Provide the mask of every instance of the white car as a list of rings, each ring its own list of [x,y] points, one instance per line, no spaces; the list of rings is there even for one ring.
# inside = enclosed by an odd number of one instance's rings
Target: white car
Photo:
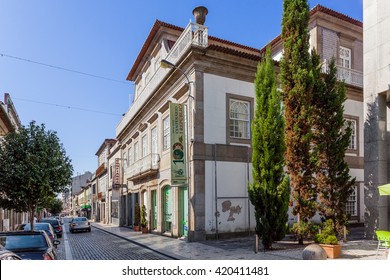
[[[86,231],[90,232],[91,231],[91,227],[90,223],[86,217],[74,217],[70,222],[69,227],[69,231],[72,233],[76,231]]]

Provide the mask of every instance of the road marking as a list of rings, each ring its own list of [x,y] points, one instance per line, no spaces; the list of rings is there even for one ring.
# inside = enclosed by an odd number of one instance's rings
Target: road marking
[[[65,226],[63,232],[63,236],[65,251],[65,259],[68,260],[73,260],[73,258],[70,248],[68,240],[66,231]]]

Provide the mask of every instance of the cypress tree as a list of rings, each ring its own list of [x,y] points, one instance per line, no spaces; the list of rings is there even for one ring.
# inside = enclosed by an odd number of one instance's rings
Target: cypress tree
[[[313,170],[311,160],[311,108],[313,84],[313,78],[311,72],[311,60],[309,50],[309,37],[308,26],[310,13],[308,4],[306,0],[284,0],[282,26],[282,35],[284,53],[280,64],[281,68],[280,78],[282,83],[283,99],[285,110],[285,116],[286,160],[286,165],[291,182],[293,206],[292,213],[298,216],[298,226],[301,221],[306,222],[316,213],[316,190],[312,183],[312,178]],[[303,239],[299,238],[299,243],[303,244]]]
[[[317,76],[315,89],[313,93],[314,98],[313,107],[314,112],[313,131],[313,143],[316,177],[315,183],[317,188],[319,204],[318,209],[324,220],[331,219],[335,227],[335,230],[341,234],[344,226],[348,220],[345,211],[348,198],[351,195],[355,181],[349,174],[349,167],[345,160],[345,153],[350,143],[351,129],[344,119],[344,108],[343,104],[346,99],[345,84],[337,81],[337,71],[334,58],[330,63],[327,73],[324,77],[321,77],[321,67],[318,56],[313,55],[313,65],[318,66],[312,70],[316,78]]]
[[[259,63],[255,81],[255,89],[256,101],[254,119],[252,123],[252,146],[253,184],[250,184],[248,189],[250,201],[254,205],[256,221],[256,233],[262,241],[265,250],[272,248],[273,241],[281,240],[285,236],[286,230],[286,224],[288,220],[288,208],[290,192],[288,178],[283,171],[285,146],[284,139],[284,119],[281,104],[281,97],[279,92],[276,87],[274,65],[269,48],[264,59]]]

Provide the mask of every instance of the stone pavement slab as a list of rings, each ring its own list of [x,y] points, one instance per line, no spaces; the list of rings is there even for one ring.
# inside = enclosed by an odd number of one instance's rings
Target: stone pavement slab
[[[274,243],[273,250],[264,252],[264,251],[255,252],[255,240],[254,236],[219,240],[209,240],[202,242],[188,242],[183,239],[178,239],[162,235],[149,233],[144,235],[140,232],[135,232],[131,229],[126,227],[121,227],[99,223],[91,223],[93,227],[100,229],[129,241],[169,256],[174,259],[187,260],[286,260],[302,260],[302,255],[303,249],[310,243],[303,245],[298,245],[296,241],[282,241]],[[356,240],[344,242],[343,244],[341,257],[335,260],[349,259],[360,260],[372,259],[373,260],[386,259],[385,251],[380,251],[377,255],[377,241],[367,240]]]

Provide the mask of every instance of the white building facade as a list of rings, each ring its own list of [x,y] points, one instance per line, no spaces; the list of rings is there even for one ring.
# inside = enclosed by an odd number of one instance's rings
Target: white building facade
[[[149,231],[176,237],[184,237],[191,241],[195,241],[231,235],[237,235],[254,231],[255,223],[253,207],[248,198],[247,188],[252,179],[251,152],[251,123],[254,111],[254,81],[258,63],[264,50],[257,49],[209,36],[204,21],[189,24],[186,29],[156,20],[128,76],[128,80],[135,82],[135,99],[129,110],[118,125],[116,132],[123,170],[122,207],[123,225],[133,226],[135,203],[146,206]],[[345,56],[340,73],[344,73],[343,80],[349,74],[353,83],[346,84],[348,99],[345,105],[346,118],[353,120],[356,125],[347,158],[353,176],[357,178],[356,192],[349,205],[352,219],[361,223],[364,208],[361,195],[364,180],[363,171],[363,124],[362,62],[362,23],[318,5],[312,12],[310,26],[313,47],[323,51],[319,53],[323,59],[330,59],[329,52],[339,59],[344,46],[351,51],[349,65]],[[187,183],[175,184],[172,163],[175,156],[170,137],[174,116],[170,114],[170,104],[185,104],[187,138],[185,140]],[[276,60],[281,53],[280,37],[271,42]],[[329,32],[335,35],[331,50],[326,44]],[[162,68],[160,64],[163,59],[173,65],[171,69]],[[207,11],[202,6],[194,13]]]

